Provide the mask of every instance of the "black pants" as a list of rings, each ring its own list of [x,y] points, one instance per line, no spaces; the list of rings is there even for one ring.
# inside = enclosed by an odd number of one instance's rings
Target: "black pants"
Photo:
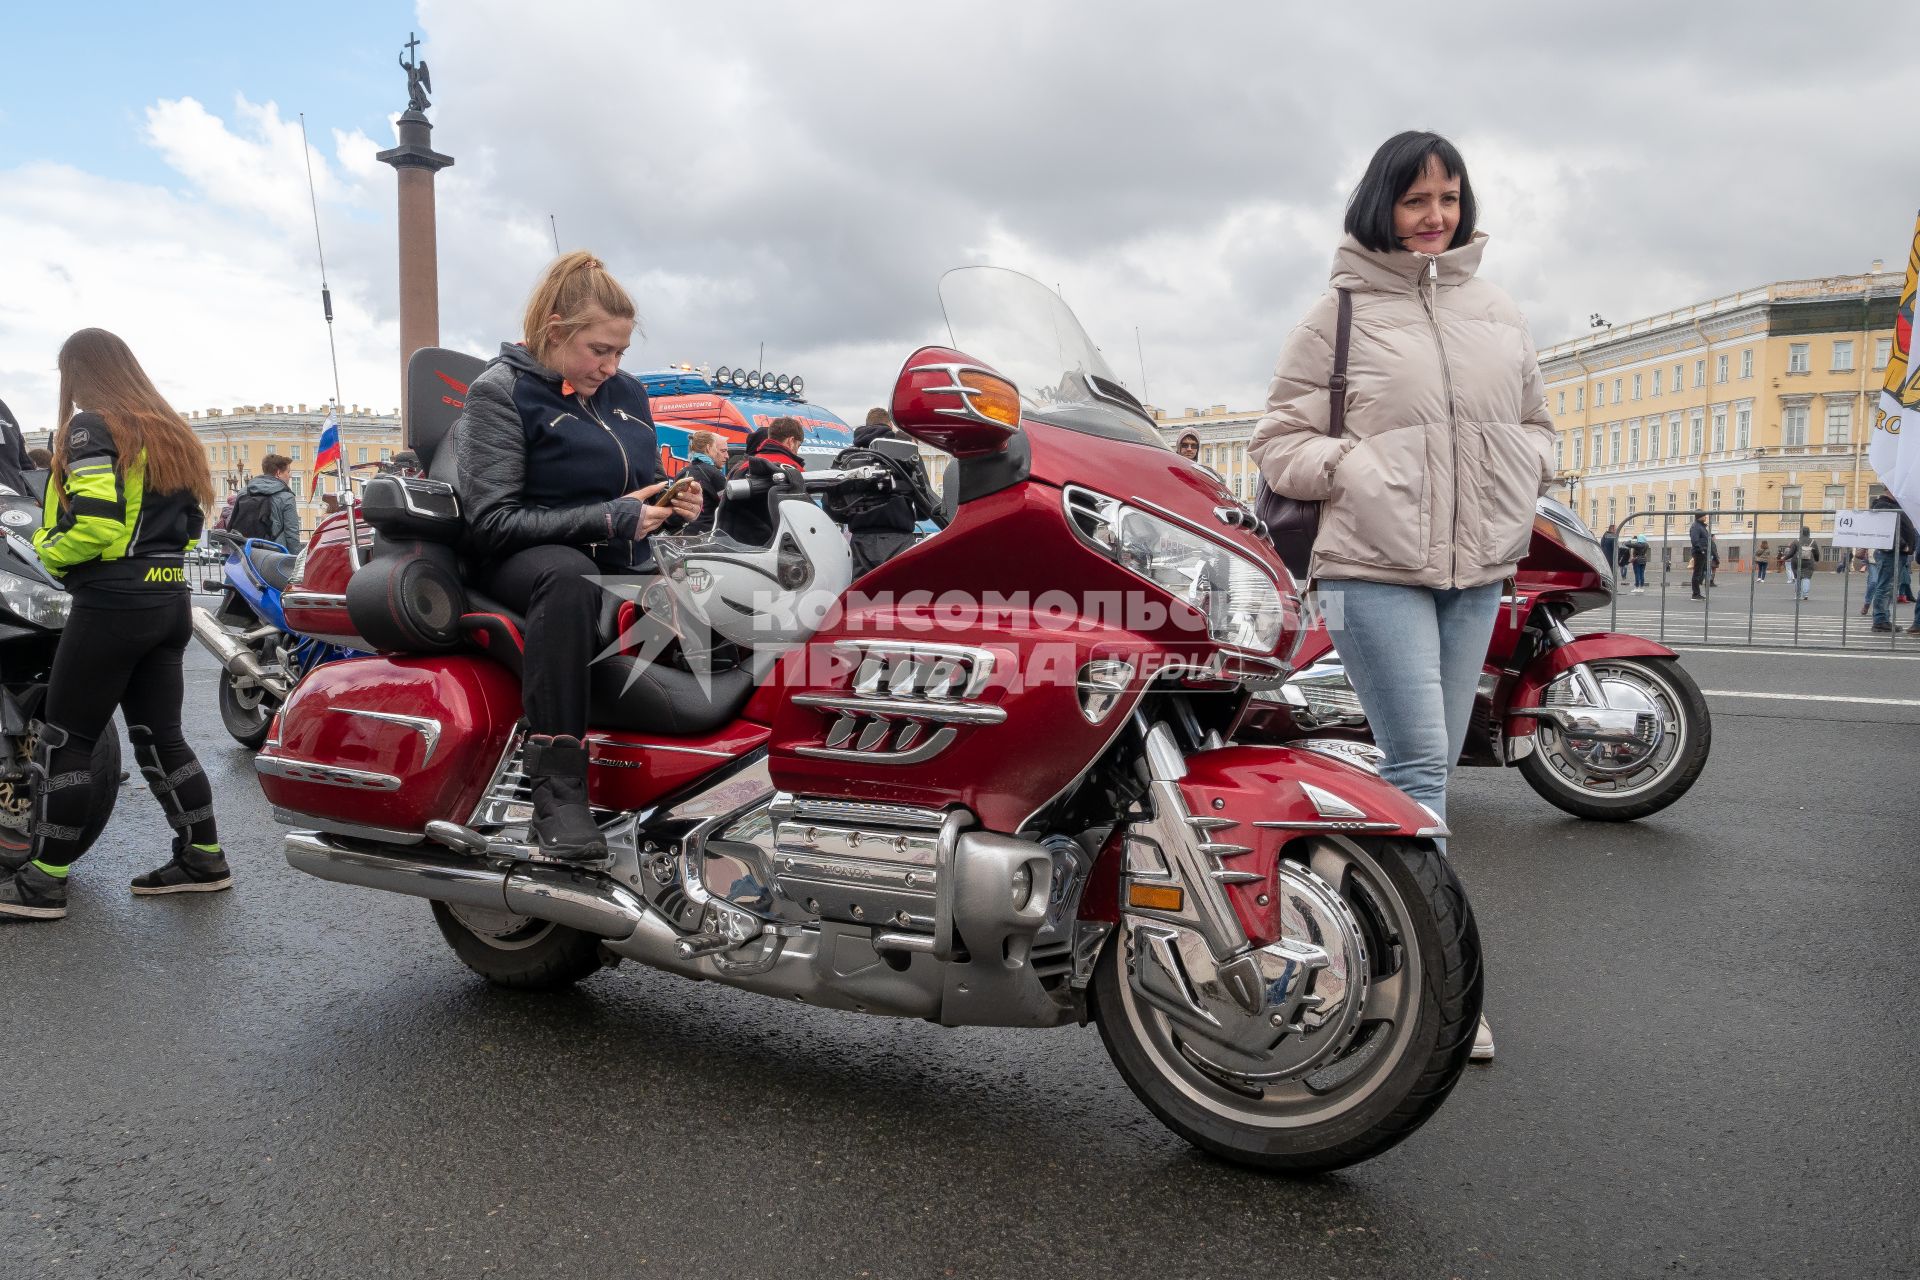
[[[183,652],[191,636],[190,598],[186,592],[168,592],[156,602],[98,603],[77,597],[58,645],[44,707],[36,763],[46,772],[38,787],[32,832],[34,857],[48,866],[68,866],[87,850],[81,839],[95,794],[92,761],[101,734],[111,732],[114,708],[122,709],[137,763],[175,834],[202,846],[217,844],[210,784],[181,730]]]
[[[589,698],[588,667],[594,657],[595,631],[604,593],[594,580],[602,571],[586,554],[569,546],[545,545],[516,552],[491,569],[484,589],[507,606],[523,613],[527,623],[522,684],[525,715],[530,733],[583,737],[587,729]]]
[[[914,545],[915,537],[913,531],[871,530],[857,530],[852,533],[850,539],[854,565],[853,576],[858,578]]]
[[[1702,595],[1702,587],[1708,576],[1708,560],[1704,557],[1695,556],[1691,582],[1691,591],[1694,596]]]

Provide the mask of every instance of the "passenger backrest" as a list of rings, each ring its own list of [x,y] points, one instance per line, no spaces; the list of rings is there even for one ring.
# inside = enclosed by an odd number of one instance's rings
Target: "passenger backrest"
[[[437,475],[432,465],[437,451],[463,411],[469,386],[487,364],[482,358],[445,348],[430,347],[416,350],[407,363],[405,430],[407,447],[412,449],[430,475]]]

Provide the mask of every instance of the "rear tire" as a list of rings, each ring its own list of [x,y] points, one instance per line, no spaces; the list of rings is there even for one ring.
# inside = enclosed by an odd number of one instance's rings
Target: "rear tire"
[[[1622,822],[1644,818],[1673,804],[1688,791],[1705,767],[1711,748],[1711,714],[1698,686],[1677,659],[1659,657],[1607,658],[1590,664],[1604,680],[1609,673],[1643,688],[1670,721],[1662,731],[1678,737],[1677,746],[1659,769],[1647,778],[1584,775],[1578,760],[1563,748],[1556,729],[1543,723],[1536,732],[1535,750],[1518,762],[1521,773],[1540,796],[1567,813],[1589,820]]]
[[[544,991],[567,987],[607,966],[600,938],[556,923],[450,905],[437,900],[430,903],[437,926],[462,963],[497,986],[521,990]]]
[[[1385,1021],[1377,1051],[1356,1046],[1328,1065],[1334,1076],[1351,1061],[1349,1081],[1366,1077],[1363,1091],[1342,1097],[1343,1084],[1321,1080],[1328,1103],[1323,1114],[1270,1108],[1270,1095],[1237,1089],[1182,1066],[1177,1035],[1169,1039],[1159,1014],[1133,996],[1128,970],[1125,922],[1116,930],[1096,968],[1092,1005],[1109,1055],[1133,1091],[1162,1122],[1201,1149],[1233,1162],[1271,1171],[1305,1175],[1332,1171],[1376,1156],[1411,1135],[1439,1108],[1466,1067],[1482,1007],[1481,948],[1471,908],[1450,867],[1429,841],[1387,838],[1324,842],[1359,854],[1340,893],[1362,919],[1375,984],[1418,972],[1417,994],[1401,986],[1400,1007],[1412,1030]],[[1319,868],[1318,837],[1289,846],[1288,856],[1312,857]],[[1351,880],[1375,880],[1363,893],[1355,892]],[[1366,1053],[1377,1052],[1374,1066],[1366,1065]]]

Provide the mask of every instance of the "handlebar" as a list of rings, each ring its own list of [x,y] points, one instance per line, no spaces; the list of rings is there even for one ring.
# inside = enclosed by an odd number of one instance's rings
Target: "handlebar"
[[[789,469],[782,468],[769,477],[742,476],[726,482],[725,496],[728,501],[741,501],[768,495],[778,488],[789,488],[808,493],[826,493],[845,485],[870,485],[877,489],[892,487],[894,477],[890,470],[884,466],[874,465],[858,468],[817,470],[800,473],[797,482],[790,478],[795,474]]]

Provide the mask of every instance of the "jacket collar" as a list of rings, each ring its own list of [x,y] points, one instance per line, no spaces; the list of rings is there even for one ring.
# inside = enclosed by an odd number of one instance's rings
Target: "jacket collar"
[[[769,439],[755,452],[759,455],[777,454],[792,460],[793,465],[797,467],[803,467],[804,463],[797,453],[780,444]]]
[[[1447,286],[1457,286],[1472,278],[1477,271],[1488,237],[1485,232],[1476,232],[1467,244],[1438,255],[1419,254],[1403,250],[1380,252],[1368,249],[1350,235],[1346,236],[1336,254],[1331,274],[1333,286],[1368,292],[1408,293],[1416,290],[1426,282],[1430,263],[1438,263],[1438,283]]]

